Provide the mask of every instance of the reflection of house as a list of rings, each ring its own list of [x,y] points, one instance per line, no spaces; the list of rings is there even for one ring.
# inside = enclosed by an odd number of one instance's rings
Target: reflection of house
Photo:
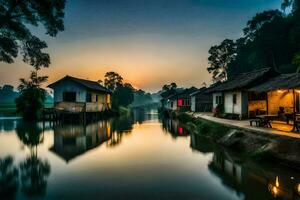
[[[209,165],[209,169],[216,175],[221,179],[223,184],[236,191],[240,196],[244,196],[243,200],[244,199],[271,199],[275,198],[284,199],[300,199],[300,190],[299,179],[300,175],[294,172],[289,169],[284,170],[279,168],[270,168],[273,170],[262,168],[253,163],[250,165],[243,165],[234,161],[226,152],[220,151],[214,153],[212,162]]]
[[[252,93],[248,92],[248,89],[264,82],[270,78],[278,75],[278,73],[273,70],[269,68],[264,69],[256,70],[238,75],[231,79],[207,91],[208,92],[213,94],[213,108],[216,109],[221,105],[223,108],[223,112],[227,114],[232,114],[237,115],[240,117],[248,117],[248,112],[254,109],[251,105],[251,101],[255,99],[255,101],[264,99],[264,95],[256,93]]]
[[[178,120],[164,119],[163,120],[163,128],[170,133],[174,137],[184,136],[188,136],[189,134],[189,133],[186,129]]]
[[[94,81],[86,80],[73,77],[67,76],[53,83],[48,86],[54,90],[54,101],[56,110],[61,110],[71,112],[99,112],[104,111],[110,109],[111,105],[111,91]]]
[[[204,87],[194,92],[190,95],[191,97],[191,111],[194,112],[211,112],[212,110],[212,95],[208,93],[204,92],[208,89]]]
[[[94,148],[100,145],[111,138],[111,125],[109,121],[99,121],[99,122],[91,124],[85,126],[81,125],[69,125],[59,126],[54,128],[54,144],[50,150],[68,162],[69,161],[82,154],[83,154],[89,150]]]

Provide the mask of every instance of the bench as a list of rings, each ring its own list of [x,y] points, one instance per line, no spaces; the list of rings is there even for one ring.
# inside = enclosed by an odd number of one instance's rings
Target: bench
[[[253,126],[253,123],[255,123],[255,126],[258,127],[259,127],[261,123],[261,119],[251,119],[250,122],[250,126]]]

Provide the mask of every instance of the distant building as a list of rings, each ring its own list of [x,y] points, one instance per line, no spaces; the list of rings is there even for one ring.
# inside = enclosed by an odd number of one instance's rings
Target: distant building
[[[49,85],[48,87],[54,89],[54,105],[55,109],[63,111],[76,113],[83,112],[100,112],[105,111],[111,109],[111,96],[112,92],[98,83],[98,82],[87,80],[77,78],[69,76],[65,76],[65,77]]]
[[[205,87],[204,87],[194,92],[190,95],[191,97],[191,111],[194,112],[211,112],[212,110],[212,94],[211,94],[204,92],[208,89]]]
[[[165,99],[166,103],[166,109],[170,110],[185,111],[190,111],[191,109],[191,97],[190,95],[198,89],[193,87],[188,89],[187,89],[174,93],[176,94],[171,95]]]

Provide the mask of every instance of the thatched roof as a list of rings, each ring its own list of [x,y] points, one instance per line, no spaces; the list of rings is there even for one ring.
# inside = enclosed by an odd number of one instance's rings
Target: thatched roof
[[[261,83],[267,79],[268,79],[279,74],[272,69],[270,68],[264,68],[262,69],[256,70],[238,75],[231,79],[207,90],[207,92],[211,93],[215,92],[219,92],[237,90],[244,90],[246,89],[254,86]]]
[[[167,98],[171,100],[171,99],[184,98],[190,98],[190,94],[198,90],[196,89],[198,88],[192,87],[187,89],[186,89],[180,92],[169,97]]]
[[[300,89],[300,74],[298,73],[293,73],[291,74],[282,74],[272,78],[265,82],[249,89],[248,90],[248,91],[259,92],[266,92],[279,89]]]
[[[57,84],[63,82],[61,81],[70,80],[79,84],[90,90],[97,91],[99,91],[107,93],[112,93],[111,91],[98,83],[99,82],[76,78],[68,75],[63,78],[49,85],[48,86],[48,87],[53,89]]]

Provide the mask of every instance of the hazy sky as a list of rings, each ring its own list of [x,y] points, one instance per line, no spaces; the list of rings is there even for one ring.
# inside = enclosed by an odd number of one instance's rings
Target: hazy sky
[[[70,75],[93,80],[102,79],[106,71],[115,71],[122,75],[126,81],[139,88],[149,91],[159,90],[163,84],[174,81],[180,86],[188,87],[193,85],[199,87],[204,82],[210,83],[211,77],[206,71],[209,46],[217,44],[226,38],[235,39],[239,37],[247,21],[257,12],[267,9],[280,8],[281,0],[87,0],[68,0],[66,9],[65,26],[65,31],[61,33],[55,38],[50,38],[45,35],[43,30],[35,30],[36,34],[48,42],[49,47],[46,52],[50,53],[52,63],[49,69],[44,69],[43,73],[49,75],[49,83],[54,81],[66,75]],[[13,64],[0,63],[0,86],[7,83],[16,86],[20,77],[27,77],[32,68],[19,60]]]

